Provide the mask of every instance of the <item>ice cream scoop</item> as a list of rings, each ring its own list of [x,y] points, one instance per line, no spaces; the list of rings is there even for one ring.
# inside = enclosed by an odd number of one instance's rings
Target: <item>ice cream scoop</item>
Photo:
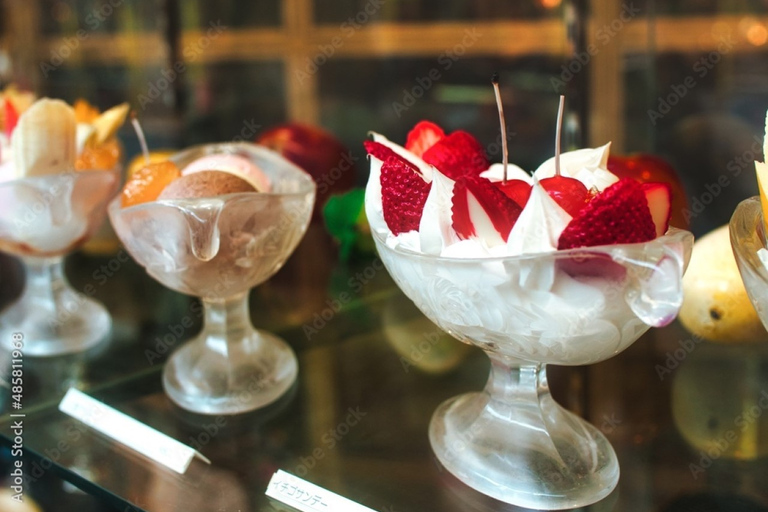
[[[231,154],[216,154],[199,158],[191,163],[182,170],[182,176],[189,175],[205,171],[221,171],[237,177],[249,183],[256,191],[263,192],[269,192],[271,187],[269,180],[264,172],[256,165],[251,162],[247,159],[237,155]]]
[[[191,174],[183,175],[166,186],[159,196],[158,200],[204,198],[236,193],[257,191],[250,183],[239,177],[227,172],[207,170],[195,172]]]

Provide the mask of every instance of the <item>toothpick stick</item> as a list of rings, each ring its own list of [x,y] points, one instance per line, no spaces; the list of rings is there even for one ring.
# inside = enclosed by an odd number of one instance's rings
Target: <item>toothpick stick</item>
[[[555,159],[555,175],[559,177],[561,173],[560,170],[561,136],[561,133],[563,120],[565,95],[560,95],[556,132]]]
[[[137,134],[144,158],[145,162],[145,165],[149,165],[151,163],[150,156],[144,133],[137,118],[136,114],[132,110],[131,115],[131,122]]]
[[[502,140],[503,164],[503,178],[502,183],[506,184],[507,180],[508,154],[507,135],[504,116],[499,84],[499,77],[497,72],[495,72],[492,78],[492,82],[494,89],[497,106],[499,114],[500,127]]]

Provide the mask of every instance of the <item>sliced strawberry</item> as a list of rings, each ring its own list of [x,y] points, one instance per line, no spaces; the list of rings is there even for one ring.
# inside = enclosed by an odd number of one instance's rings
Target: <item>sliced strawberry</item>
[[[364,140],[364,146],[368,154],[373,156],[382,161],[382,162],[386,161],[390,157],[394,157],[404,161],[406,160],[391,149],[380,143],[369,140]]]
[[[477,176],[488,168],[490,164],[482,146],[472,135],[464,131],[456,131],[441,139],[423,154],[423,161],[434,166],[449,178],[456,180],[463,176]]]
[[[382,165],[380,180],[381,181],[383,217],[393,235],[418,229],[431,184],[424,181],[414,166],[395,154],[385,159]]]
[[[476,237],[483,239],[490,245],[495,245],[506,242],[512,229],[522,210],[520,206],[501,191],[489,180],[476,176],[465,176],[460,178],[455,182],[452,204],[452,225],[461,240]]]
[[[408,134],[405,148],[420,157],[431,147],[445,136],[444,130],[430,121],[423,120],[416,124],[412,130]]]
[[[12,103],[7,97],[4,101],[5,117],[5,127],[4,127],[6,136],[10,139],[12,133],[16,126],[18,122],[19,116],[18,112]]]
[[[672,193],[671,188],[667,183],[644,183],[641,185],[646,197],[649,208],[655,227],[657,237],[664,235],[669,227],[669,223],[671,216]]]
[[[532,185],[522,180],[512,179],[505,183],[501,181],[493,183],[506,195],[514,201],[522,208],[524,208],[530,196],[532,188]]]
[[[625,178],[609,187],[592,199],[567,226],[559,238],[558,246],[559,250],[581,247],[627,243],[637,243],[653,240],[656,236],[656,230],[642,186],[635,179]]]

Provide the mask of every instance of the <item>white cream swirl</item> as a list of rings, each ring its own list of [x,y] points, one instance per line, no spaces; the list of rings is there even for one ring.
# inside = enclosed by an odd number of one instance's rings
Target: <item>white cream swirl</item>
[[[610,143],[597,148],[588,148],[567,152],[560,155],[560,167],[562,176],[574,178],[582,182],[587,189],[596,188],[599,192],[620,180],[606,168],[610,150]],[[550,177],[555,176],[555,159],[552,157],[540,165],[533,175],[539,180]]]

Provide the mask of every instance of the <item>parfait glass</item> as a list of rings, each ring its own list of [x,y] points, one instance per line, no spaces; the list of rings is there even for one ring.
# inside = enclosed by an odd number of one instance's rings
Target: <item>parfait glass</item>
[[[604,435],[592,425],[559,406],[549,394],[545,365],[584,365],[602,361],[623,351],[651,326],[663,326],[673,321],[682,302],[682,275],[689,259],[693,241],[691,233],[671,228],[666,235],[646,243],[583,248],[529,256],[462,259],[423,255],[387,242],[385,235],[373,229],[374,239],[383,263],[401,289],[431,321],[460,341],[480,347],[491,358],[491,371],[484,390],[451,398],[436,409],[428,429],[431,446],[442,465],[467,485],[498,500],[527,508],[548,510],[581,507],[601,500],[616,487],[620,468],[614,451]]]
[[[163,384],[167,395],[183,409],[200,414],[237,414],[265,406],[282,396],[296,380],[298,368],[296,356],[288,344],[273,334],[254,329],[249,318],[248,295],[251,288],[265,281],[280,269],[301,240],[310,220],[316,188],[311,176],[276,153],[261,146],[245,143],[224,143],[197,146],[176,154],[170,158],[180,168],[201,157],[214,154],[235,154],[250,159],[269,177],[273,189],[268,193],[237,193],[208,198],[162,200],[122,208],[119,196],[109,206],[109,215],[116,233],[130,254],[152,277],[172,290],[202,298],[204,326],[201,332],[173,353],[163,369]]]
[[[766,246],[766,228],[760,198],[756,196],[741,202],[737,207],[730,221],[729,228],[732,248],[746,291],[764,326],[768,329],[768,250]]]
[[[85,294],[75,291],[66,280],[63,269],[63,257],[85,243],[104,221],[108,202],[114,195],[119,185],[120,167],[110,170],[95,170],[85,171],[65,170],[59,174],[24,178],[0,183],[0,250],[18,257],[22,260],[26,273],[26,284],[20,298],[0,314],[0,344],[9,349],[16,333],[23,336],[25,356],[53,356],[84,351],[101,342],[111,329],[111,318],[105,307]]]

